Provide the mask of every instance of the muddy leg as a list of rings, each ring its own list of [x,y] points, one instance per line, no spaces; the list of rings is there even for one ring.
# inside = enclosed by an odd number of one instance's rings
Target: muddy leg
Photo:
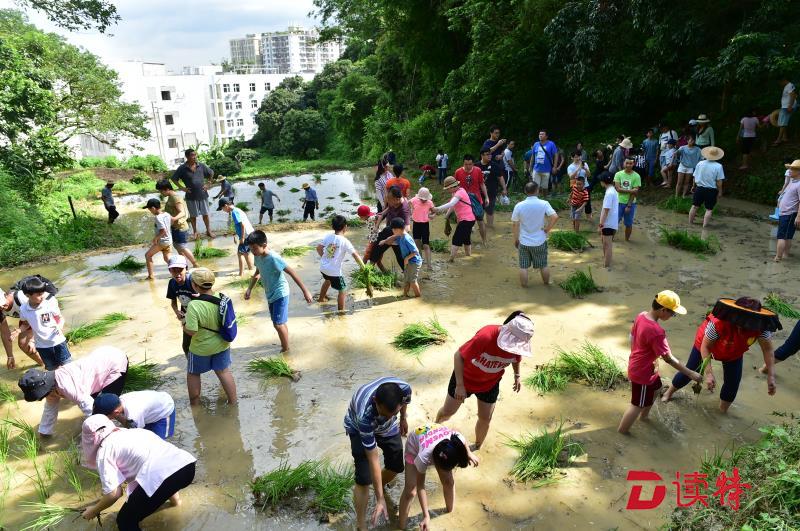
[[[206,214],[202,216],[206,229],[206,233],[209,238],[213,238],[213,235],[211,231],[210,224],[209,216],[210,215]]]
[[[338,311],[342,311],[345,309],[345,305],[347,293],[345,290],[342,290],[338,292],[337,299],[337,307]]]
[[[455,259],[458,251],[458,247],[454,245],[451,245],[451,251],[450,255],[449,262],[453,263]]]
[[[519,268],[519,278],[521,287],[526,288],[528,287],[528,280],[529,278],[528,273],[528,269]]]
[[[550,274],[549,267],[548,267],[541,268],[540,273],[544,285],[549,285],[550,283]]]
[[[153,245],[148,250],[145,255],[147,271],[148,273],[147,279],[152,280],[154,279],[154,270],[153,259],[156,254],[160,251],[160,247]]]
[[[607,268],[611,268],[613,248],[612,236],[603,235],[602,238],[603,249],[604,259],[604,266]]]
[[[323,303],[321,302],[326,302],[328,300],[327,296],[327,292],[331,284],[330,280],[325,279],[323,283],[320,290],[318,298],[318,302]]]
[[[711,219],[713,212],[712,210],[706,210],[706,211],[703,218],[703,223],[702,228],[706,228]]]
[[[405,529],[407,524],[408,517],[410,510],[410,506],[416,495],[416,468],[412,465],[407,465],[405,469],[405,476],[404,489],[400,499],[399,516],[399,529]]]
[[[200,397],[201,389],[201,375],[197,374],[187,373],[187,383],[188,393],[191,405],[198,405]]]
[[[478,223],[479,232],[481,237],[482,243],[482,244],[485,248],[486,244],[486,226],[484,221],[480,220]]]
[[[478,418],[475,429],[476,436],[475,441],[476,448],[479,450],[486,437],[492,417],[495,405],[478,400]]]
[[[354,504],[357,516],[357,529],[365,531],[368,529],[367,524],[367,510],[369,494],[369,486],[356,484],[354,487],[353,496]]]
[[[662,395],[661,401],[663,402],[667,402],[671,400],[672,396],[677,390],[676,386],[670,385],[666,392]]]
[[[191,250],[187,246],[183,246],[179,249],[179,253],[185,257],[192,265],[193,269],[199,266]]]
[[[289,349],[289,338],[288,327],[285,323],[283,324],[277,324],[273,323],[273,325],[276,330],[278,334],[281,345],[281,353],[286,353]]]
[[[229,367],[215,372],[226,394],[229,404],[237,404],[236,388],[235,381]]]
[[[471,244],[469,245],[464,245],[465,255],[466,256],[471,256]]]
[[[437,413],[436,419],[436,423],[441,423],[446,421],[450,419],[459,409],[462,402],[448,395],[447,394],[445,402],[441,409]]]
[[[623,416],[618,427],[618,432],[623,434],[627,434],[630,428],[633,424],[638,416],[643,412],[643,408],[638,407],[631,404],[623,415]]]

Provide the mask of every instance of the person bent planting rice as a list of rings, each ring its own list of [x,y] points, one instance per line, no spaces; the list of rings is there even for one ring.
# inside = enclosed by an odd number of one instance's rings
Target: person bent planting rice
[[[723,365],[724,381],[720,393],[720,411],[727,412],[736,397],[742,374],[743,356],[754,342],[758,342],[763,354],[769,395],[774,395],[776,391],[773,345],[771,341],[772,333],[782,328],[777,315],[773,312],[762,307],[760,300],[747,297],[742,297],[736,300],[725,298],[719,299],[712,310],[697,330],[693,347],[686,365],[690,370],[697,370],[706,358],[721,361]],[[669,401],[677,390],[685,386],[689,380],[685,375],[676,373],[669,388],[662,398],[663,403]],[[709,361],[705,370],[705,382],[709,391],[713,391],[717,383]]]
[[[475,394],[478,401],[478,418],[475,428],[475,449],[480,449],[486,437],[499,393],[499,384],[507,365],[512,365],[514,372],[513,390],[518,393],[521,388],[520,362],[522,357],[532,357],[530,343],[534,330],[534,323],[529,317],[520,311],[514,311],[505,321],[503,325],[487,325],[480,329],[474,337],[460,347],[454,355],[454,370],[450,380],[444,405],[437,413],[436,423],[441,423],[451,418],[470,395]]]

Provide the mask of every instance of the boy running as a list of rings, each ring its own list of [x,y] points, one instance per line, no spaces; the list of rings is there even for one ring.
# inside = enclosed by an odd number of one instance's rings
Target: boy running
[[[421,296],[418,280],[419,270],[422,264],[422,259],[413,238],[405,230],[405,223],[403,218],[393,218],[390,223],[393,235],[380,243],[380,245],[399,245],[404,264],[404,283],[403,296],[409,296],[409,290],[413,289],[415,298]]]
[[[248,235],[254,231],[254,229],[245,212],[238,207],[234,206],[231,199],[224,197],[219,200],[217,211],[221,210],[231,215],[234,225],[235,234],[233,240],[235,244],[238,244],[237,251],[239,270],[239,276],[243,275],[245,262],[246,262],[248,270],[252,270],[253,266],[252,258],[250,254],[250,249],[245,242]]]
[[[261,205],[258,224],[262,224],[264,214],[268,213],[270,224],[273,220],[274,203],[272,198],[276,198],[280,203],[280,198],[273,191],[266,189],[265,183],[261,182],[258,186],[261,193]]]
[[[150,247],[145,253],[146,263],[148,273],[147,280],[154,280],[153,258],[157,253],[161,252],[165,262],[168,263],[170,256],[170,248],[172,244],[171,229],[172,218],[170,214],[161,210],[161,203],[159,199],[155,198],[151,198],[143,208],[149,211],[155,218],[154,226],[155,230],[155,234]]]
[[[316,248],[318,254],[321,258],[320,269],[324,281],[321,287],[318,299],[320,303],[328,301],[327,292],[330,287],[338,290],[337,307],[339,311],[344,310],[347,291],[346,283],[342,271],[342,264],[347,254],[351,255],[356,262],[363,268],[364,264],[360,256],[355,250],[351,243],[344,235],[347,228],[347,219],[341,215],[335,215],[332,220],[332,226],[334,233],[326,236]]]

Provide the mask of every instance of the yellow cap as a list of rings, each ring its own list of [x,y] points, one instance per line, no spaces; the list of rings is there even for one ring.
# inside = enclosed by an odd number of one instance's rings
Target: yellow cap
[[[204,289],[211,289],[215,282],[215,276],[213,272],[206,268],[195,268],[191,273],[191,279],[193,283],[200,287]]]
[[[680,303],[680,297],[674,292],[670,290],[664,290],[657,294],[655,298],[656,302],[662,306],[678,314],[685,315],[687,311]]]

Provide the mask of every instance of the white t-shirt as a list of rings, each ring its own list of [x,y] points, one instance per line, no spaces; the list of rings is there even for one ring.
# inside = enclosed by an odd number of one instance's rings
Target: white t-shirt
[[[671,139],[677,140],[678,138],[676,133],[673,129],[668,131],[660,134],[659,139],[660,148],[662,151],[666,150],[668,146],[667,142]]]
[[[58,325],[62,323],[63,319],[56,297],[48,295],[36,309],[32,308],[27,300],[21,306],[19,312],[21,321],[26,321],[31,327],[35,337],[35,342],[37,347],[50,348],[60,344],[67,340]]]
[[[513,160],[513,153],[510,149],[506,148],[503,153],[503,160],[505,171],[511,171],[513,170],[509,163],[509,160]]]
[[[567,170],[567,174],[571,176],[574,172],[580,168],[578,175],[584,177],[584,179],[588,179],[588,173],[586,169],[587,165],[583,162],[579,164],[572,163],[568,166]],[[588,185],[588,180],[587,183]]]
[[[163,245],[172,245],[171,228],[171,215],[165,211],[155,216],[154,228],[157,236],[163,228],[166,232],[166,236],[158,238],[159,243]]]
[[[405,450],[406,457],[412,458],[416,469],[421,473],[425,473],[428,467],[433,465],[433,451],[437,444],[443,440],[451,438],[452,434],[456,434],[466,446],[468,443],[462,435],[454,430],[438,424],[433,423],[427,425],[421,426],[408,435]]]
[[[101,484],[103,495],[112,492],[127,480],[129,496],[137,486],[141,487],[148,496],[152,496],[165,479],[185,466],[196,461],[192,455],[163,440],[152,431],[141,429],[119,429],[106,437],[101,444],[97,454],[97,469]]]
[[[619,224],[619,199],[617,191],[613,185],[607,186],[603,200],[602,209],[609,209],[609,213],[604,222],[604,228],[610,228],[608,229],[618,230]]]
[[[715,161],[703,160],[698,163],[694,171],[693,177],[697,186],[709,188],[717,188],[717,181],[725,179],[724,171],[722,165]]]
[[[519,241],[521,245],[530,246],[539,246],[545,243],[547,237],[543,229],[546,217],[556,214],[549,202],[542,200],[535,196],[529,196],[524,200],[516,204],[513,210],[511,218],[513,222],[520,222],[520,228]]]
[[[781,108],[788,109],[791,101],[791,94],[795,92],[796,89],[794,83],[788,82],[784,87],[782,92],[781,101]]]
[[[349,240],[344,235],[329,234],[322,240],[323,252],[321,257],[320,268],[321,272],[327,275],[337,277],[342,275],[342,264],[347,255],[355,253],[355,249]]]
[[[740,121],[742,128],[742,138],[754,138],[758,135],[756,131],[758,124],[758,119],[754,117],[743,117]]]
[[[168,393],[159,391],[149,390],[143,390],[121,394],[120,400],[124,410],[126,418],[133,422],[135,428],[143,428],[147,425],[158,421],[171,415],[175,408],[173,399]]]

